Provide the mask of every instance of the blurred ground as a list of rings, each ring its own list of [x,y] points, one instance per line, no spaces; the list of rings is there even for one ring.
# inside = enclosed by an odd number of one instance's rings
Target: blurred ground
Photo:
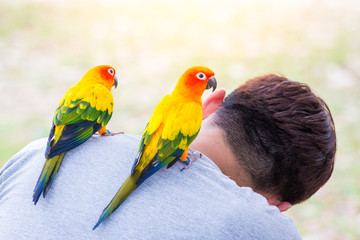
[[[304,239],[360,239],[360,163],[360,130],[357,126],[360,116],[358,108],[360,99],[360,2],[355,0],[283,1],[248,1],[244,0],[206,1],[196,0],[173,3],[169,1],[94,1],[52,1],[0,0],[0,107],[1,111],[0,130],[0,167],[4,164],[11,156],[32,140],[47,136],[50,128],[52,116],[59,101],[65,91],[79,80],[86,71],[95,65],[108,64],[115,66],[120,81],[118,89],[114,90],[115,112],[108,126],[112,130],[141,134],[144,127],[157,102],[172,89],[177,79],[184,70],[193,65],[206,65],[215,71],[219,87],[230,91],[248,78],[267,73],[281,73],[293,80],[309,83],[312,89],[327,101],[334,116],[338,139],[338,151],[335,169],[332,179],[311,199],[285,213],[293,218]]]

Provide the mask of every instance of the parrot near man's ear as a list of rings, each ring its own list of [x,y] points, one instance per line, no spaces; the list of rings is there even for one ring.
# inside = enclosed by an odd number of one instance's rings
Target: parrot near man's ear
[[[93,230],[119,206],[130,194],[134,190],[142,183],[160,169],[165,166],[171,167],[179,159],[185,162],[188,161],[187,156],[190,145],[197,135],[200,129],[202,121],[202,102],[201,98],[205,89],[213,88],[214,91],[217,83],[213,71],[206,67],[197,66],[189,69],[180,77],[175,88],[171,94],[165,96],[156,107],[145,129],[140,142],[139,150],[130,174],[118,191],[112,200],[104,210]]]
[[[45,197],[51,186],[57,173],[66,152],[80,145],[90,138],[96,132],[103,136],[108,135],[113,135],[116,133],[110,133],[105,127],[111,118],[113,111],[113,97],[111,91],[112,85],[116,88],[118,84],[114,68],[107,65],[101,65],[90,69],[77,84],[69,89],[62,98],[53,118],[52,127],[48,139],[45,155],[46,160],[34,190],[33,199],[35,206],[41,194]]]

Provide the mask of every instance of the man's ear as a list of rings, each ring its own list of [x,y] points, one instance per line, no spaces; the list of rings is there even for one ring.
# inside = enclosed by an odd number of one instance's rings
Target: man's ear
[[[215,111],[223,102],[226,92],[224,89],[218,89],[210,95],[205,99],[202,105],[203,113],[203,119],[205,119]]]
[[[291,208],[292,205],[288,202],[281,202],[277,205],[276,206],[279,210],[281,212],[287,211],[290,207]]]
[[[276,198],[267,198],[269,205],[271,205],[275,206],[280,210],[278,211],[283,212],[287,210],[292,206],[291,203],[287,202],[283,202],[275,199]]]

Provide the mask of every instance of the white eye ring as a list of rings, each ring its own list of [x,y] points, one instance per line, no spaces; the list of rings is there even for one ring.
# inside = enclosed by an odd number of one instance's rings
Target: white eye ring
[[[204,73],[200,72],[196,74],[196,77],[201,80],[205,80],[206,79],[206,75]]]
[[[108,73],[112,75],[114,75],[114,70],[110,68],[109,70],[108,68]]]

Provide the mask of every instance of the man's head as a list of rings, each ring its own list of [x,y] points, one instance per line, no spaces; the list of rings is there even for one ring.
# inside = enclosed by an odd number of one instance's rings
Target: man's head
[[[252,182],[252,187],[255,191],[266,194],[270,194],[278,196],[280,200],[295,204],[306,200],[325,184],[332,174],[336,147],[336,138],[333,120],[329,109],[325,102],[314,94],[306,84],[291,81],[283,77],[275,75],[266,75],[248,81],[226,97],[225,101],[216,111],[212,122],[218,126],[224,133],[231,150],[240,165]]]

